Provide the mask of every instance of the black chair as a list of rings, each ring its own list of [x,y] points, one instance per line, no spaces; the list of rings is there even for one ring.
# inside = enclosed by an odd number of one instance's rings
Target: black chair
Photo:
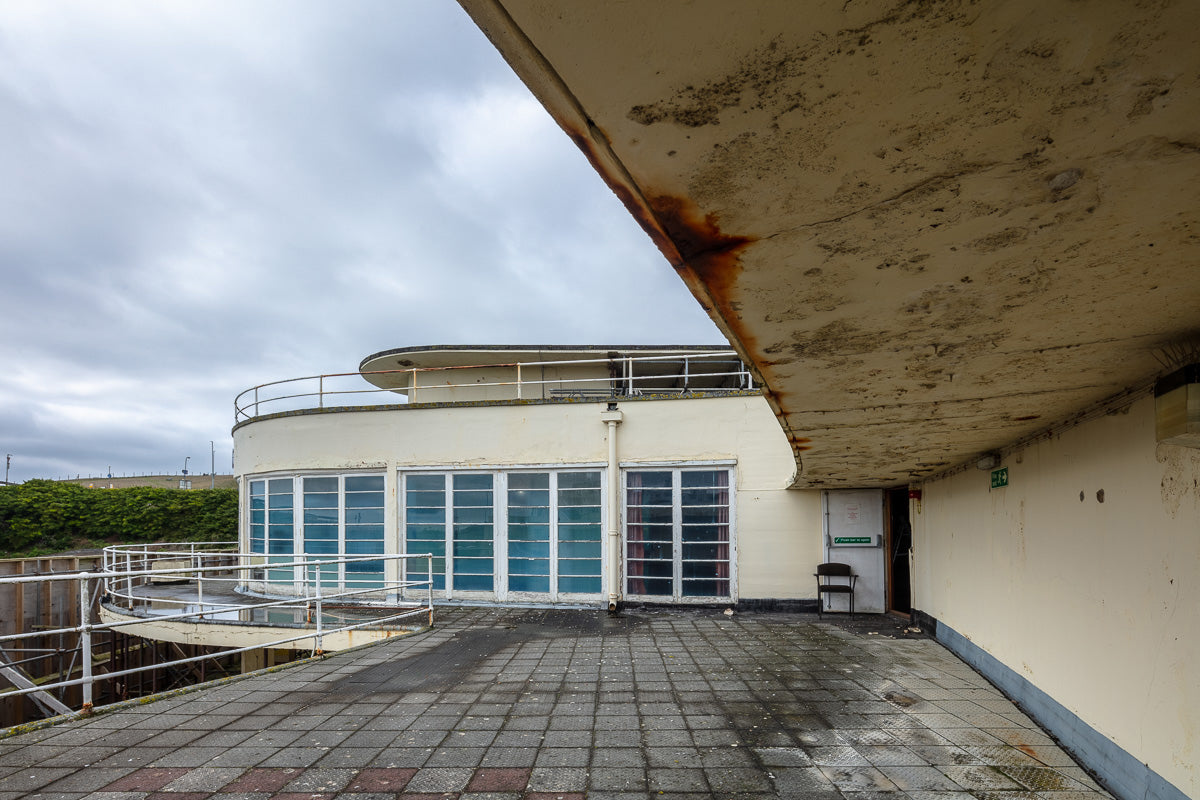
[[[848,564],[835,562],[829,562],[818,565],[817,571],[813,576],[817,578],[818,608],[818,617],[822,616],[822,594],[847,594],[849,602],[849,614],[853,617],[854,609],[854,588],[857,576]],[[833,583],[832,578],[844,578],[849,581],[845,583]]]

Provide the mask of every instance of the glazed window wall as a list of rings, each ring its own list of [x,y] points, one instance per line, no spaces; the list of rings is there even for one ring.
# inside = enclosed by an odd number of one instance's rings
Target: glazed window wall
[[[688,469],[629,470],[625,476],[626,589],[629,595],[678,600],[689,598],[728,598],[731,594],[731,522],[730,469]]]
[[[345,555],[380,555],[384,553],[384,516],[385,478],[381,475],[311,475],[299,477],[280,477],[249,481],[249,541],[251,553],[267,555],[267,564],[294,561],[297,554],[334,557]],[[383,583],[383,561],[365,561],[346,564],[330,564],[319,567],[322,586],[354,588],[376,587]],[[267,579],[273,583],[295,583],[313,579],[313,574],[305,576],[299,567],[267,569]]]
[[[407,554],[431,553],[434,589],[446,590],[448,574],[451,592],[484,592],[499,597],[521,594],[550,600],[561,595],[596,595],[602,591],[602,508],[601,473],[597,470],[531,471],[447,473],[409,473],[404,478],[404,539]],[[408,572],[411,580],[426,580],[428,575]]]

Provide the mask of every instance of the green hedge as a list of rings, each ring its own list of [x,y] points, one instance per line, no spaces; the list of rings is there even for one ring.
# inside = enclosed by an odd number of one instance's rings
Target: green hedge
[[[96,489],[45,480],[33,480],[16,486],[0,486],[0,557],[53,553],[93,544],[174,541],[235,541],[237,537],[237,489],[182,490],[151,487]]]

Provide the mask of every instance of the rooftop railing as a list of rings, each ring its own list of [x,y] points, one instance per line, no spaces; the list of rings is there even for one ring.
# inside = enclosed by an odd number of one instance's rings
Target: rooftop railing
[[[80,686],[84,713],[92,709],[96,684],[144,671],[269,648],[285,648],[323,652],[331,636],[364,629],[384,633],[417,630],[433,624],[432,583],[428,580],[387,580],[386,573],[405,574],[399,562],[416,561],[412,571],[429,573],[430,555],[388,555],[323,557],[297,556],[273,560],[269,567],[308,577],[303,581],[288,580],[283,597],[269,595],[271,580],[263,575],[262,555],[240,553],[222,543],[114,546],[105,549],[101,570],[3,577],[0,584],[67,584],[79,607],[78,624],[0,636],[0,672],[14,688],[0,691],[0,700],[29,694],[45,713],[72,713],[63,700],[64,689]],[[157,662],[128,669],[94,672],[93,637],[101,631],[120,631],[154,638],[147,626],[166,622],[239,625],[263,631],[250,646],[228,648],[216,653]],[[20,668],[23,659],[11,659],[7,651],[20,653],[25,639],[65,634],[75,643],[70,669],[59,680],[33,679]],[[329,570],[363,563],[383,564],[385,569],[366,578],[330,585]],[[254,595],[244,593],[248,583],[266,589]],[[107,609],[109,621],[102,621],[98,609]]]
[[[257,385],[240,393],[234,400],[235,424],[268,414],[292,411],[415,403],[442,398],[460,389],[459,401],[485,397],[486,390],[508,387],[513,399],[553,398],[566,399],[599,399],[645,395],[686,394],[718,394],[755,389],[753,378],[733,350],[664,355],[497,363],[326,374],[281,380]],[[457,378],[469,369],[508,373],[503,379],[471,380]],[[557,372],[581,368],[594,370],[595,374],[543,376],[547,369]]]

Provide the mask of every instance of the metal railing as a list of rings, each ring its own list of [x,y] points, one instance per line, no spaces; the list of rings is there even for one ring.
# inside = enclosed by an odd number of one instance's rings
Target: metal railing
[[[733,350],[664,355],[426,367],[306,376],[261,384],[241,392],[234,400],[235,424],[266,414],[288,411],[416,403],[423,393],[462,390],[476,391],[498,387],[512,387],[515,399],[531,398],[548,388],[552,396],[601,398],[667,393],[696,393],[713,394],[755,389],[752,376]],[[461,370],[510,370],[513,378],[502,380],[455,382],[453,375]],[[544,368],[581,367],[607,366],[606,374],[565,377],[541,378]],[[369,376],[394,377],[395,386],[382,388],[374,384],[362,386]]]
[[[396,564],[395,574],[403,574],[401,563],[416,561],[413,572],[429,576],[432,555],[295,556],[265,565],[261,554],[236,553],[225,543],[114,546],[105,549],[101,570],[1,577],[0,585],[77,581],[79,624],[49,630],[41,629],[0,636],[0,657],[7,644],[38,636],[76,634],[78,655],[64,679],[46,682],[29,680],[8,657],[0,658],[0,669],[14,688],[0,691],[0,699],[34,694],[38,705],[63,713],[71,711],[49,692],[79,686],[82,692],[82,712],[92,709],[95,683],[150,670],[312,640],[312,654],[322,653],[328,636],[355,630],[414,630],[433,624],[433,588],[431,580],[389,580],[382,576],[355,579],[352,585],[331,586],[324,570],[332,566],[378,562]],[[297,631],[220,652],[96,674],[93,670],[93,636],[97,632],[122,630],[139,636],[138,626],[166,622],[219,623],[231,621],[267,629],[285,628]],[[274,581],[249,577],[265,569],[299,570],[308,580],[285,582],[289,596],[248,595],[243,588],[251,583],[270,589]],[[97,598],[106,609],[115,610],[122,618],[97,622]],[[155,584],[168,581],[175,584],[170,593],[150,591]],[[286,620],[261,614],[278,609],[290,611]],[[73,678],[75,662],[79,664],[80,677]]]

